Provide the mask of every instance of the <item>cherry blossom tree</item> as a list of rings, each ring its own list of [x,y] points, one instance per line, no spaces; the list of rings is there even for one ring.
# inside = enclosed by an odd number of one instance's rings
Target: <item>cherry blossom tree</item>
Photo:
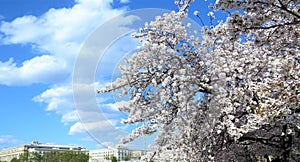
[[[265,160],[296,161],[300,159],[300,122],[300,2],[296,0],[219,0],[211,7],[212,11],[208,14],[213,18],[214,11],[228,13],[227,19],[213,26],[204,26],[201,30],[201,37],[193,34],[195,31],[190,30],[191,23],[184,23],[189,13],[188,8],[193,4],[191,0],[175,0],[180,10],[158,16],[155,21],[146,24],[139,32],[131,35],[135,38],[141,39],[141,45],[133,56],[126,59],[126,64],[119,66],[122,76],[97,92],[104,93],[122,90],[121,95],[129,96],[128,105],[119,108],[122,112],[128,113],[128,119],[123,121],[124,124],[136,124],[140,125],[131,134],[124,138],[121,142],[129,142],[141,136],[156,133],[158,134],[155,147],[156,151],[153,156],[167,151],[169,161],[226,161],[233,160],[240,161],[244,160],[253,161]],[[199,12],[195,10],[194,15],[200,17]]]

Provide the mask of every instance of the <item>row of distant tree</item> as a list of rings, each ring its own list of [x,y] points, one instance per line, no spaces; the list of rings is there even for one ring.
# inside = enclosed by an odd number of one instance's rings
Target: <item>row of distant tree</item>
[[[47,152],[42,155],[41,155],[37,152],[27,152],[20,155],[19,158],[14,158],[10,161],[13,162],[88,162],[89,158],[89,156],[86,152],[74,151],[68,151],[60,152],[55,151],[51,152]]]
[[[110,160],[112,161],[110,162],[117,162],[118,161],[118,158],[116,156],[110,155],[111,156],[107,155],[103,157],[105,158],[103,159]],[[131,157],[127,155],[127,156],[122,159],[119,159],[119,160],[128,161],[132,158]]]

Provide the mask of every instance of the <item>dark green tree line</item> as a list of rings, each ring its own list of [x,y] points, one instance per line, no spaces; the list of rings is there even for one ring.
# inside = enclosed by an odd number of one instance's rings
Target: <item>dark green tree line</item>
[[[66,151],[62,152],[54,151],[50,151],[52,152],[47,152],[42,155],[41,155],[37,152],[27,152],[20,155],[19,158],[14,158],[10,161],[13,162],[88,162],[89,158],[89,156],[86,152],[74,151]]]

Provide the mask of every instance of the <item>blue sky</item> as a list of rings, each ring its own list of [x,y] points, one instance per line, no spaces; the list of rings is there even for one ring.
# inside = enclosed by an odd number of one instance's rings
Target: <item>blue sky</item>
[[[0,120],[1,124],[0,129],[0,150],[6,148],[28,143],[34,140],[44,143],[67,144],[73,144],[92,149],[105,146],[115,141],[115,137],[97,141],[93,138],[83,128],[76,112],[73,97],[72,81],[74,65],[80,49],[90,34],[102,24],[108,21],[113,17],[134,9],[149,8],[160,8],[172,10],[177,10],[172,0],[45,0],[41,1],[33,0],[0,0],[0,113],[1,115]],[[120,119],[127,116],[116,111],[116,106],[122,102],[116,103],[107,96],[98,96],[97,101],[104,107],[103,111],[108,117],[113,126],[118,127],[125,130],[128,127],[123,127],[118,123]],[[208,25],[209,18],[206,16],[208,12],[207,6],[210,2],[202,2],[194,6],[200,9],[201,16]],[[119,46],[125,40],[119,40],[121,43],[116,43],[111,51],[123,51]],[[109,130],[104,125],[103,130],[109,134]],[[94,85],[96,87],[102,84],[96,81]],[[97,129],[102,129],[102,127],[97,126]],[[101,80],[98,75],[96,79]],[[135,45],[134,40],[131,44]]]

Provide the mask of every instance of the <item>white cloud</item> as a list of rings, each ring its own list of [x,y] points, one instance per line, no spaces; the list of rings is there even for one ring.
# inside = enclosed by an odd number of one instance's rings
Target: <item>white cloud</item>
[[[96,84],[85,84],[79,85],[75,97],[80,98],[80,101],[76,102],[76,109],[82,105],[81,109],[75,110],[73,95],[73,89],[70,82],[70,77],[73,71],[74,62],[83,43],[91,33],[101,24],[113,17],[125,11],[122,9],[112,9],[111,4],[114,0],[75,0],[76,4],[71,8],[52,9],[40,16],[35,16],[29,15],[17,18],[10,22],[1,22],[0,27],[0,44],[30,44],[35,48],[34,50],[39,51],[43,54],[24,61],[21,65],[17,65],[13,58],[5,62],[0,62],[0,84],[11,85],[28,85],[34,83],[41,83],[52,84],[51,88],[39,95],[33,98],[33,101],[46,104],[46,110],[55,112],[62,116],[61,121],[65,124],[72,123],[69,132],[70,135],[83,134],[88,130],[97,139],[105,141],[110,141],[124,133],[120,128],[119,124],[120,114],[117,113],[117,104],[103,104],[104,108],[109,108],[110,111],[100,111],[97,101],[105,101],[107,98],[96,98],[94,93]],[[82,73],[90,73],[89,65],[90,61],[99,61],[91,59],[90,55],[96,55],[92,51],[89,55],[85,55],[86,59],[84,66],[79,69]],[[125,29],[131,22],[137,20],[137,17],[127,17],[116,23]],[[120,42],[122,48],[130,49],[129,42],[124,40]],[[81,112],[81,121],[84,121],[84,126],[79,122],[76,112]],[[117,66],[102,59],[104,65],[110,65],[109,68]],[[108,28],[112,31],[118,34],[123,32],[119,30],[114,30],[120,28]],[[95,78],[86,78],[83,76],[77,80],[84,80],[83,83],[87,83],[86,80]],[[96,46],[95,49],[103,51],[105,47]],[[124,49],[111,49],[111,51],[116,53]],[[104,33],[103,35],[96,35],[105,38],[108,36]],[[112,59],[112,55],[107,55],[108,59]],[[127,3],[127,0],[121,0],[122,3]],[[83,82],[74,82],[81,84]],[[101,87],[98,83],[97,87]],[[119,142],[115,139],[114,142]]]
[[[96,132],[100,133],[97,135],[103,134],[103,138],[105,133],[106,135],[110,134],[114,134],[117,135],[118,133],[114,130],[112,128],[115,122],[117,121],[102,120],[101,122],[100,120],[98,121],[87,122],[83,124],[82,122],[77,122],[71,126],[70,131],[69,129],[69,134],[72,135],[79,133],[87,132],[86,131],[87,129],[90,133],[92,132]],[[113,137],[115,136],[111,136],[109,137]],[[117,137],[116,135],[115,137]]]
[[[84,124],[80,122],[77,122],[73,125],[71,127],[69,131],[69,135],[83,134],[87,131],[94,139],[100,143],[101,143],[104,141],[110,141],[111,143],[118,144],[119,142],[119,137],[125,135],[125,132],[123,132],[117,129],[113,126],[112,122],[116,122],[115,121],[103,120],[99,120],[97,121],[85,122]]]
[[[119,108],[124,106],[128,106],[130,104],[126,101],[121,101],[113,103],[105,104],[111,108],[111,110],[118,112],[120,112]]]
[[[86,37],[86,36],[102,23],[110,18],[120,14],[123,10],[113,9],[111,7],[112,0],[77,0],[75,5],[71,8],[50,9],[50,10],[39,17],[29,15],[17,18],[11,22],[3,22],[0,28],[0,31],[4,33],[7,36],[1,41],[6,44],[17,43],[34,43],[42,46],[47,45],[54,43],[58,46],[60,46],[60,42],[64,43],[69,42],[77,42],[81,43]]]
[[[76,4],[70,8],[52,9],[40,16],[35,16],[29,15],[17,18],[10,22],[6,22],[2,21],[0,25],[0,44],[29,44],[44,55],[34,57],[30,60],[26,60],[20,65],[14,62],[13,58],[5,62],[0,62],[0,84],[11,85],[22,85],[36,83],[51,83],[53,86],[41,94],[33,98],[33,101],[46,104],[46,110],[55,112],[61,116],[61,120],[64,124],[75,123],[70,127],[69,134],[79,134],[85,131],[80,123],[74,106],[72,86],[70,84],[70,77],[72,73],[75,60],[83,43],[89,35],[101,24],[105,22],[109,19],[124,12],[124,9],[115,9],[111,8],[112,0],[75,0]],[[112,130],[108,129],[114,124],[118,122],[114,120],[108,121],[103,121],[103,116],[99,118],[99,111],[92,110],[87,107],[85,111],[91,111],[86,119],[92,118],[86,123],[85,127],[91,130],[96,134],[105,133]],[[94,96],[86,95],[86,87],[82,87],[83,90],[81,96],[83,102],[87,103],[85,105],[97,103],[92,100]],[[88,89],[93,91],[95,85],[90,85],[93,87]],[[121,25],[124,22],[115,22]],[[121,20],[128,22],[127,18]]]
[[[76,0],[76,4],[71,8],[51,9],[42,15],[38,17],[30,15],[19,17],[10,22],[6,22],[2,21],[0,25],[0,44],[30,44],[37,50],[48,54],[45,55],[34,57],[32,59],[24,61],[21,66],[17,66],[12,59],[6,62],[0,62],[0,84],[11,85],[20,85],[35,83],[56,83],[67,77],[72,73],[74,62],[81,46],[89,34],[95,30],[98,26],[114,16],[118,15],[124,11],[123,9],[113,9],[111,6],[112,0]]]
[[[62,116],[62,117],[61,121],[66,124],[70,123],[71,122],[75,122],[79,120],[77,113],[75,110],[73,99],[73,92],[71,86],[59,86],[47,90],[45,91],[41,94],[33,98],[33,101],[37,102],[44,103],[47,105],[46,110],[49,111],[54,111],[58,114]]]
[[[38,96],[37,96],[32,99],[36,102],[43,102],[48,104],[46,111],[53,111],[62,112],[66,111],[68,112],[74,108],[74,106],[72,100],[72,91],[71,87],[67,87],[63,86],[62,87],[58,87],[50,89],[47,90]]]
[[[61,121],[66,124],[73,123],[70,127],[68,135],[72,135],[85,134],[87,131],[98,140],[104,139],[109,140],[113,139],[114,142],[118,142],[117,137],[125,133],[120,122],[121,117],[125,115],[118,111],[118,106],[124,105],[127,103],[123,101],[120,102],[97,105],[97,101],[100,101],[95,98],[96,91],[94,89],[100,85],[100,83],[92,83],[94,84],[87,85],[81,84],[77,86],[77,91],[76,96],[81,99],[74,104],[73,95],[73,90],[71,86],[58,86],[47,90],[41,94],[33,98],[33,101],[47,104],[46,111],[54,111],[58,114],[62,116]],[[78,116],[78,112],[79,112],[81,120],[79,120]],[[107,101],[104,97],[101,101]],[[75,109],[75,104],[78,106]]]
[[[131,1],[129,0],[120,0],[120,3],[129,3]]]
[[[22,141],[15,138],[14,136],[10,135],[0,135],[0,150],[8,148],[17,146],[23,144],[23,142]]]
[[[85,129],[91,135],[99,142],[108,141],[118,142],[117,138],[121,135],[125,133],[119,128],[120,120],[119,122],[120,116],[116,111],[111,108],[112,105],[107,105],[103,104],[105,108],[98,104],[95,95],[96,95],[95,86],[99,86],[99,83],[85,84],[75,84],[73,85],[74,89],[74,99],[76,107],[77,112],[79,113],[81,122],[82,122]],[[73,128],[69,130],[69,134],[77,134],[82,132],[82,127],[79,127],[79,123],[77,123],[71,127]]]
[[[68,112],[64,114],[63,115],[61,121],[66,124],[70,122],[73,122],[78,121],[78,115],[76,111],[74,110],[75,111]]]
[[[85,132],[86,131],[81,122],[77,122],[71,126],[69,131],[69,135],[79,134],[78,133],[80,134]]]
[[[98,145],[98,147],[109,146],[113,146],[114,144],[114,143],[107,141],[106,142],[102,142],[102,143]]]
[[[17,84],[20,85],[24,85],[34,83],[53,83],[57,82],[62,81],[68,76],[70,75],[66,66],[67,66],[65,61],[64,63],[64,60],[57,60],[55,57],[47,55],[41,55],[43,56],[38,56],[30,60],[27,60],[22,63],[22,66],[18,67],[14,62],[14,58],[10,58],[7,62],[0,62],[0,84],[11,85]]]
[[[39,39],[47,36],[48,33],[43,31],[40,25],[42,25],[37,17],[29,15],[30,16],[25,16],[17,18],[14,21],[10,22],[2,22],[0,29],[0,31],[4,33],[6,36],[2,41],[7,44],[16,43],[29,43],[27,42],[33,43],[38,41],[42,39]]]

